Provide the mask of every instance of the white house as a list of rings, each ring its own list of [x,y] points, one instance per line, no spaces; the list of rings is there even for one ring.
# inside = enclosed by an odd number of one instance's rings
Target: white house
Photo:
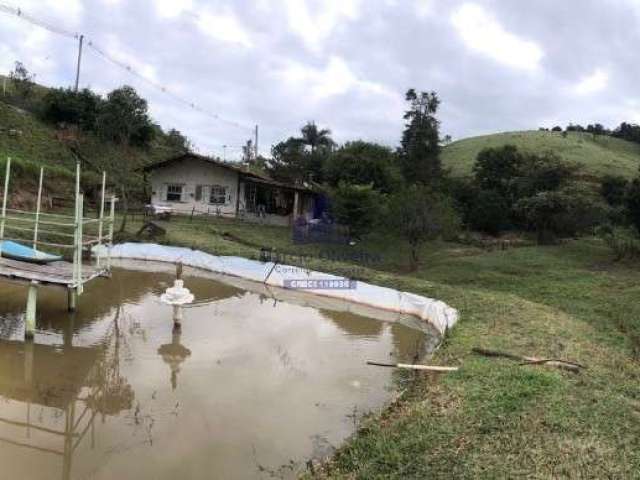
[[[303,216],[308,220],[313,217],[314,201],[315,194],[308,188],[282,183],[246,170],[241,167],[203,156],[191,153],[186,153],[146,167],[145,171],[152,187],[151,205],[170,208],[173,212],[185,214],[208,214],[257,220],[280,225],[290,225],[298,216]]]

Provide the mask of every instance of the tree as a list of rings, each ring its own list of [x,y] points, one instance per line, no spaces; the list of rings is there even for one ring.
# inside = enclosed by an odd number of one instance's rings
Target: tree
[[[561,132],[563,131],[562,127],[558,126],[554,126],[551,130],[553,132]]]
[[[349,229],[349,234],[351,237],[358,238],[370,232],[378,219],[381,209],[381,195],[373,189],[372,185],[357,185],[340,182],[336,188],[330,191],[331,207],[331,212],[335,219],[339,224],[346,225]]]
[[[168,147],[179,152],[187,152],[191,150],[192,146],[191,141],[177,129],[171,128],[166,134],[165,138],[165,142]]]
[[[307,163],[307,157],[304,145],[299,139],[290,136],[290,138],[275,145],[271,148],[272,158],[268,160],[267,169],[270,175],[277,180],[294,184],[299,184],[303,182],[308,174]]]
[[[22,62],[16,60],[14,70],[9,75],[9,77],[17,94],[24,99],[28,98],[32,93],[35,85],[34,81],[35,75],[31,74],[30,73]]]
[[[525,159],[515,146],[511,145],[505,145],[505,146],[493,148],[486,148],[479,152],[472,170],[476,184],[483,190],[492,190],[498,193],[500,196],[509,201],[509,205],[515,200],[514,195],[514,183],[517,178],[521,176]]]
[[[141,146],[146,146],[154,136],[155,130],[149,117],[147,101],[138,95],[134,88],[128,86],[124,86],[109,93],[97,119],[97,126],[98,132],[102,137],[117,143]]]
[[[390,193],[398,187],[401,182],[401,175],[397,165],[394,153],[390,148],[376,144],[362,141],[354,141],[346,144],[328,156],[324,164],[324,179],[330,186],[335,187],[341,182],[353,184],[371,184],[375,190],[385,193]]]
[[[436,193],[428,187],[421,185],[411,185],[391,196],[385,217],[385,222],[388,229],[398,234],[408,242],[410,247],[410,267],[412,271],[417,270],[419,263],[419,254],[420,248],[425,241],[442,236],[451,236],[459,227],[460,223],[459,218],[453,206],[450,198]]]
[[[41,113],[42,119],[53,124],[64,123],[76,125],[84,131],[95,131],[99,113],[104,101],[100,96],[87,89],[76,92],[71,89],[64,89],[63,88],[50,90],[43,99]]]
[[[301,133],[302,135],[300,139],[304,145],[309,146],[312,153],[313,153],[320,148],[331,150],[334,144],[334,143],[330,136],[332,132],[328,129],[318,129],[317,125],[313,122],[309,122],[301,128]]]
[[[423,92],[419,94],[413,89],[408,89],[405,98],[409,105],[409,109],[405,112],[404,117],[406,124],[401,140],[400,157],[402,167],[405,178],[408,182],[427,184],[439,179],[442,175],[442,171],[440,159],[439,121],[435,117],[440,101],[435,92]]]

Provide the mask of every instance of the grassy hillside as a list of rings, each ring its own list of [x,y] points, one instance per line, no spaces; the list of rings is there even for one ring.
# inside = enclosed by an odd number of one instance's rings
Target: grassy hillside
[[[452,143],[444,148],[442,158],[444,166],[451,169],[454,175],[458,176],[469,175],[477,155],[482,149],[489,147],[497,147],[509,144],[514,145],[526,152],[539,153],[550,151],[560,155],[563,159],[583,165],[585,174],[600,177],[605,174],[618,174],[630,177],[637,174],[640,163],[640,145],[607,136],[595,136],[585,133],[571,132],[565,137],[559,132],[535,131],[501,133],[464,139]]]
[[[124,166],[135,168],[167,158],[176,152],[156,141],[148,148],[138,148],[125,146],[103,141],[93,134],[79,132],[68,134],[52,125],[43,122],[33,113],[7,103],[0,93],[0,178],[4,177],[4,168],[7,156],[12,157],[13,173],[13,189],[31,189],[36,182],[40,166],[45,166],[45,187],[55,188],[57,196],[66,192],[74,177],[76,158],[73,152],[78,152],[83,162],[83,182],[87,187],[99,182],[101,171],[114,172],[122,172]],[[43,94],[39,91],[34,102],[37,106],[37,98]]]

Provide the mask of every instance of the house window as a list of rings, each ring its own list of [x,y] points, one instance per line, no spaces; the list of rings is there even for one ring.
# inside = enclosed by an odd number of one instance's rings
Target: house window
[[[202,185],[196,185],[195,194],[195,201],[202,201],[203,187]]]
[[[212,185],[210,191],[209,203],[218,205],[226,203],[227,191],[227,187],[218,185]]]
[[[169,202],[182,202],[182,192],[183,188],[182,185],[177,185],[167,185],[167,196],[166,200]]]

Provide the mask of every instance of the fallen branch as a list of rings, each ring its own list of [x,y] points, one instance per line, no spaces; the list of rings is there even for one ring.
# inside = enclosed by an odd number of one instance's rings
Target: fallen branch
[[[547,365],[570,371],[577,373],[582,369],[586,369],[587,367],[576,362],[551,358],[543,358],[524,356],[519,355],[506,352],[496,351],[475,347],[472,350],[474,353],[489,357],[499,357],[514,360],[521,362],[520,365]]]
[[[422,365],[410,364],[403,364],[399,363],[395,364],[367,361],[368,365],[397,368],[409,369],[418,370],[433,371],[440,372],[457,371],[459,367],[435,366]]]

